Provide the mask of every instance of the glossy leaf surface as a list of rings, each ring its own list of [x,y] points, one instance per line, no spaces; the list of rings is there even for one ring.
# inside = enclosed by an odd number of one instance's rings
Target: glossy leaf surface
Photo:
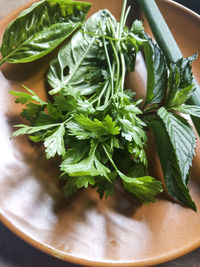
[[[31,7],[24,11],[12,22],[8,26],[4,34],[1,49],[1,53],[3,58],[0,62],[1,64],[5,61],[12,63],[21,63],[30,62],[42,57],[50,52],[55,48],[69,36],[78,28],[81,26],[91,5],[90,3],[67,0],[47,0],[34,3]]]

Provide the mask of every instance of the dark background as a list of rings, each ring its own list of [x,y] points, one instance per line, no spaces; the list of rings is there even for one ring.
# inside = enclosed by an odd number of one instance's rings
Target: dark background
[[[16,236],[11,232],[3,225],[0,222],[0,267],[47,267],[75,267],[78,265],[67,263],[52,257],[43,253],[32,247]],[[179,267],[177,266],[186,267],[200,267],[200,249],[199,249],[187,255],[169,263],[162,264],[157,267]],[[176,2],[180,3],[200,14],[200,0],[177,0]]]
[[[193,10],[197,13],[200,14],[200,0],[176,0],[175,2],[179,3],[186,6],[187,7]]]

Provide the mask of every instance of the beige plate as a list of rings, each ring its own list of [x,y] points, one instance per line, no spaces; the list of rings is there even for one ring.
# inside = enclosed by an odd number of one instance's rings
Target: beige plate
[[[157,200],[155,204],[138,206],[117,188],[114,197],[105,200],[100,200],[95,192],[90,190],[82,191],[68,200],[64,200],[56,184],[58,175],[58,170],[56,162],[52,160],[46,161],[43,151],[38,147],[32,145],[24,136],[13,140],[9,139],[13,125],[21,122],[20,113],[20,106],[15,104],[13,97],[9,95],[9,89],[21,90],[20,84],[23,83],[36,91],[41,96],[45,97],[45,83],[43,76],[47,69],[47,64],[51,56],[47,56],[43,59],[30,64],[12,65],[6,64],[1,67],[0,78],[1,91],[0,104],[0,194],[0,213],[1,221],[15,233],[34,246],[50,254],[68,261],[93,266],[140,266],[156,264],[173,259],[191,251],[200,245],[200,150],[198,150],[194,163],[192,179],[190,186],[192,196],[197,205],[198,213],[161,198]],[[185,56],[188,56],[199,50],[200,38],[200,21],[198,16],[186,9],[170,1],[159,0],[159,5],[175,36]],[[93,11],[102,8],[110,8],[115,15],[119,16],[122,0],[95,0]],[[2,37],[3,31],[10,20],[14,18],[22,8],[4,19],[0,24],[0,36]],[[155,168],[155,173],[159,174],[159,167],[155,153],[152,146],[151,153],[151,162]],[[200,69],[200,59],[194,63],[194,71],[196,76]]]

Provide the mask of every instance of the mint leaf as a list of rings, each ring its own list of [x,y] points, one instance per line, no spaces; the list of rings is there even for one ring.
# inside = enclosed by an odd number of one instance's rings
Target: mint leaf
[[[190,105],[186,105],[185,104],[181,105],[181,106],[177,108],[173,108],[173,109],[182,113],[191,115],[196,117],[200,117],[200,107],[198,106]]]
[[[168,134],[174,150],[175,156],[176,154],[177,163],[181,172],[182,178],[184,184],[187,184],[187,177],[191,164],[192,166],[193,154],[194,156],[196,142],[195,135],[192,128],[185,119],[177,115],[175,115],[169,112],[163,107],[158,110],[158,114],[159,116],[162,120],[165,125]]]
[[[154,120],[148,123],[152,129],[154,134],[158,152],[164,177],[168,193],[172,198],[196,211],[196,207],[194,202],[193,202],[189,193],[189,190],[187,186],[188,180],[188,174],[187,176],[187,180],[182,178],[182,173],[179,166],[177,159],[176,152],[173,147],[167,131],[162,121]]]
[[[65,93],[74,94],[78,93],[82,95],[90,95],[97,90],[103,87],[98,83],[105,79],[101,71],[100,80],[94,84],[93,81],[88,81],[87,77],[91,68],[102,66],[105,70],[105,55],[104,50],[102,46],[102,40],[94,34],[101,34],[101,30],[99,26],[100,22],[102,24],[103,30],[105,33],[108,18],[115,24],[117,23],[111,13],[107,10],[100,10],[100,11],[92,15],[86,22],[83,26],[83,32],[79,31],[76,32],[68,43],[61,48],[56,59],[51,62],[49,71],[47,76],[49,84],[54,88],[50,92],[50,94],[55,94],[64,89]],[[93,35],[88,34],[86,32],[93,33]]]
[[[170,71],[169,75],[168,86],[169,90],[166,102],[166,107],[169,108],[179,107],[181,105],[187,100],[188,100],[195,89],[195,88],[193,84],[193,77],[191,69],[191,62],[196,58],[196,54],[194,57],[188,58],[182,58],[176,62],[175,63],[171,63],[169,69]]]
[[[144,48],[145,58],[147,69],[147,89],[146,100],[146,104],[154,104],[161,103],[164,98],[166,94],[167,88],[167,65],[166,60],[162,52],[159,47],[155,44],[153,42],[147,35],[145,35],[148,42],[145,42],[143,48]]]

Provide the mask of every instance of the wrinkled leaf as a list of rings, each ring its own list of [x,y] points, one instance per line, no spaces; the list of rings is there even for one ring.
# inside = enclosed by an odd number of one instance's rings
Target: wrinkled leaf
[[[91,5],[90,3],[67,0],[46,0],[34,3],[31,7],[24,11],[12,22],[8,26],[4,34],[1,49],[2,58],[1,63],[5,61],[12,63],[21,63],[30,62],[42,57],[50,52],[69,36],[78,28],[80,27]]]
[[[48,81],[52,88],[55,88],[49,93],[54,94],[58,92],[63,89],[71,95],[71,90],[76,92],[77,90],[80,91],[81,95],[88,95],[92,93],[99,88],[99,83],[93,84],[88,81],[89,70],[94,69],[94,67],[99,67],[103,64],[105,70],[105,55],[100,51],[104,51],[102,47],[102,43],[97,36],[85,33],[88,32],[96,34],[101,32],[99,25],[101,22],[105,31],[105,26],[108,19],[114,20],[114,19],[110,12],[106,10],[101,10],[90,17],[85,24],[83,28],[84,33],[80,31],[74,34],[70,42],[61,49],[58,54],[57,58],[52,61],[48,75]],[[103,59],[101,59],[101,54],[103,55]],[[103,73],[102,78],[103,80]]]
[[[198,106],[190,105],[186,105],[185,104],[181,105],[181,106],[177,108],[172,108],[175,110],[180,112],[184,114],[188,114],[196,117],[200,117],[200,107]]]
[[[193,82],[193,77],[191,69],[191,62],[196,58],[196,54],[192,57],[188,58],[182,58],[176,62],[175,63],[171,63],[170,66],[169,70],[170,70],[169,76],[168,85],[169,90],[166,103],[166,107],[171,108],[178,107],[184,103],[185,103],[185,101],[189,99],[192,93],[195,89]]]
[[[154,134],[158,152],[164,177],[167,188],[167,190],[170,196],[177,201],[178,201],[196,211],[196,207],[194,202],[193,202],[189,193],[189,190],[182,177],[182,174],[178,164],[176,154],[172,145],[169,137],[164,125],[161,121],[157,120],[153,120],[155,121],[151,121],[150,125],[152,129]]]
[[[161,103],[163,99],[165,96],[167,89],[167,67],[166,60],[162,52],[159,47],[155,44],[153,42],[148,36],[147,39],[149,41],[144,43],[144,48],[145,58],[147,69],[147,87],[146,104],[152,103],[154,104]]]
[[[185,119],[177,115],[175,115],[169,112],[163,107],[158,110],[158,114],[164,123],[165,127],[170,139],[177,160],[177,164],[179,167],[181,173],[182,179],[184,184],[187,184],[187,175],[189,171],[192,164],[193,157],[195,149],[196,142],[195,135],[192,128]]]

